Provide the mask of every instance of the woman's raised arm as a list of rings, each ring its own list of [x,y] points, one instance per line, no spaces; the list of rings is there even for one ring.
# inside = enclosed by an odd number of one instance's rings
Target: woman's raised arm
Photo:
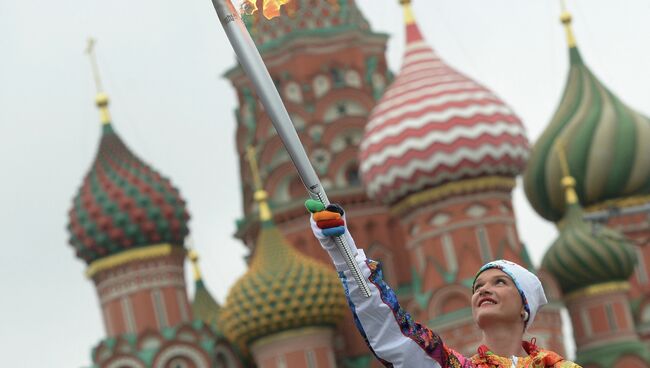
[[[377,359],[388,367],[428,368],[433,367],[470,367],[467,359],[445,346],[439,336],[425,326],[413,321],[409,313],[402,309],[393,290],[384,281],[380,263],[367,259],[362,249],[357,249],[353,239],[345,225],[344,211],[338,205],[331,205],[326,208],[318,201],[308,200],[305,205],[312,214],[310,221],[313,233],[332,259],[343,285],[356,326]],[[364,276],[369,282],[371,295],[368,299],[361,292],[337,247],[332,236],[344,235],[351,250]]]

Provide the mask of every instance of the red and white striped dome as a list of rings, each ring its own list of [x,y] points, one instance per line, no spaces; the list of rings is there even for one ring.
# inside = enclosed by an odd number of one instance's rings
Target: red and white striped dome
[[[405,3],[407,26],[407,43],[402,69],[373,111],[367,125],[360,152],[360,171],[369,196],[392,205],[407,196],[448,182],[485,176],[499,176],[514,177],[523,170],[529,151],[529,147],[524,128],[518,117],[492,92],[444,63],[424,40],[412,15],[410,4]]]

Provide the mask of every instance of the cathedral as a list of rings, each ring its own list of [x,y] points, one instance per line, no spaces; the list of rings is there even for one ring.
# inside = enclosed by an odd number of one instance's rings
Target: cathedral
[[[475,273],[484,262],[506,258],[526,267],[540,276],[549,301],[528,333],[538,345],[565,355],[560,311],[568,309],[576,346],[576,362],[586,368],[638,368],[650,366],[650,144],[650,120],[625,104],[597,76],[580,53],[570,13],[564,10],[560,19],[566,30],[570,70],[556,111],[540,138],[531,145],[526,136],[525,125],[503,99],[444,60],[421,32],[409,0],[401,0],[406,36],[401,70],[391,73],[386,63],[387,34],[375,32],[353,0],[295,0],[281,7],[282,16],[270,20],[256,12],[243,18],[286,105],[299,136],[331,201],[346,208],[350,232],[369,257],[382,263],[386,279],[412,317],[438,332],[448,346],[472,356],[482,338],[471,314],[470,290]],[[234,235],[249,249],[248,271],[233,285],[225,301],[215,301],[201,275],[198,253],[186,247],[189,213],[178,187],[119,139],[119,123],[111,120],[108,95],[101,90],[96,97],[102,132],[97,154],[72,203],[68,218],[69,239],[77,257],[87,264],[86,275],[95,285],[107,336],[92,347],[92,368],[335,368],[381,367],[356,329],[336,272],[312,233],[303,203],[307,195],[290,159],[243,70],[237,64],[225,73],[237,95],[235,138],[241,175],[242,213]],[[511,194],[521,174],[527,199],[540,216],[557,225],[559,234],[537,270],[520,239]],[[184,275],[186,259],[191,261],[196,291],[190,299]]]

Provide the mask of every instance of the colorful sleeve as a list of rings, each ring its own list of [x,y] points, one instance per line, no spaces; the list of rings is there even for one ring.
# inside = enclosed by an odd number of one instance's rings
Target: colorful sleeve
[[[458,354],[452,354],[451,350],[445,347],[439,336],[425,326],[413,321],[409,313],[402,309],[393,290],[384,282],[380,264],[366,258],[362,250],[359,250],[356,258],[365,278],[370,281],[371,297],[367,298],[363,296],[349,270],[338,271],[342,281],[355,323],[361,334],[377,359],[387,367],[427,368],[470,367],[468,360]]]

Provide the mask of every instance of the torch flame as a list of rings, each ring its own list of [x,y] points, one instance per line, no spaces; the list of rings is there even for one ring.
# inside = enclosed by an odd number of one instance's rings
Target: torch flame
[[[280,16],[280,9],[282,5],[286,4],[291,0],[263,0],[263,8],[262,13],[267,19],[271,19]],[[256,4],[256,0],[243,0],[241,7],[242,11],[247,14],[251,14],[257,11],[258,9]]]

